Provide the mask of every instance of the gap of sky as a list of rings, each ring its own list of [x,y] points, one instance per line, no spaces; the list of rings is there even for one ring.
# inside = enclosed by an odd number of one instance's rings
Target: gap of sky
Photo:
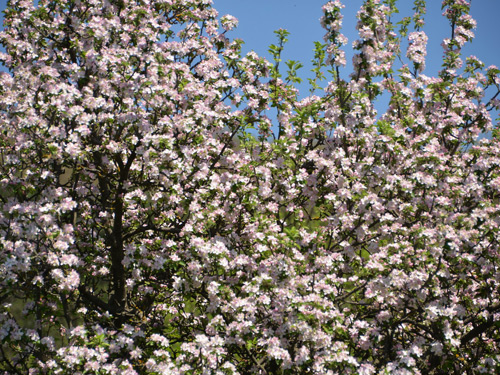
[[[323,42],[324,30],[320,25],[319,19],[322,15],[321,8],[327,1],[319,0],[214,0],[213,5],[220,15],[230,14],[239,19],[239,26],[227,35],[231,38],[239,38],[244,41],[243,52],[252,51],[271,60],[267,50],[269,45],[277,41],[274,31],[280,28],[286,29],[290,32],[289,41],[285,47],[283,60],[298,60],[304,64],[303,73],[309,76],[310,61],[313,56],[314,41]],[[476,38],[463,48],[463,57],[474,55],[484,62],[486,66],[500,64],[500,35],[497,24],[500,13],[500,0],[476,0],[471,2],[471,16],[477,21]],[[440,69],[441,59],[443,55],[441,44],[443,39],[451,36],[451,27],[442,15],[441,0],[427,0],[426,24],[423,29],[429,36],[426,75],[435,75]],[[343,32],[349,40],[345,48],[347,55],[352,57],[351,44],[357,39],[356,22],[356,14],[363,2],[362,0],[344,0],[343,21]],[[403,17],[413,15],[413,0],[399,0],[397,4],[400,12],[392,17],[397,22]],[[351,64],[348,57],[346,67],[348,71]]]

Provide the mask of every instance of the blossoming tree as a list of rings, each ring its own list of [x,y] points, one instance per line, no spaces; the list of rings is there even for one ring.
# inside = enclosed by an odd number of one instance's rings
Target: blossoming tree
[[[462,59],[460,49],[473,38],[474,23],[466,0],[445,0],[442,5],[453,34],[443,42],[443,66],[437,77],[424,76],[427,37],[423,31],[425,2],[416,0],[413,19],[405,18],[400,27],[389,22],[396,1],[366,0],[358,13],[358,33],[350,78],[342,79],[346,38],[341,34],[342,6],[338,0],[326,2],[324,9],[325,44],[316,43],[313,88],[322,93],[299,100],[296,88],[298,63],[290,61],[285,74],[279,64],[287,32],[278,31],[279,44],[271,46],[274,64],[252,53],[241,56],[241,42],[225,35],[238,23],[232,16],[219,17],[210,0],[9,0],[0,41],[7,51],[0,58],[9,71],[0,75],[0,371],[5,374],[459,374],[495,373],[500,370],[500,247],[500,134],[489,113],[499,108],[500,72],[473,57]],[[373,104],[382,94],[391,99],[384,113]],[[268,118],[269,108],[274,108],[277,118]],[[492,100],[483,95],[489,87]]]

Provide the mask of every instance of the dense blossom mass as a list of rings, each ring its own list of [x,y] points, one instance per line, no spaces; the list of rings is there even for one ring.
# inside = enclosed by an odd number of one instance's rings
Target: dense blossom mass
[[[228,38],[238,21],[230,15],[219,16],[209,0],[9,0],[0,42],[6,48],[0,59],[9,72],[0,74],[0,372],[4,374],[401,374],[491,374],[500,372],[500,205],[500,133],[490,114],[499,110],[499,68],[460,54],[462,47],[474,37],[475,21],[469,16],[470,4],[464,0],[443,0],[443,19],[450,23],[451,37],[443,41],[443,67],[435,78],[425,75],[427,37],[424,30],[425,1],[415,0],[415,14],[395,24],[396,0],[366,0],[357,15],[359,38],[352,43],[355,52],[351,66],[346,60],[340,0],[330,1],[323,6],[324,41],[316,43],[310,96],[299,100],[297,89],[299,62],[279,63],[288,32],[277,30],[278,44],[270,46],[271,63],[252,52],[242,56],[241,41]],[[383,96],[389,100],[384,112],[373,104]]]

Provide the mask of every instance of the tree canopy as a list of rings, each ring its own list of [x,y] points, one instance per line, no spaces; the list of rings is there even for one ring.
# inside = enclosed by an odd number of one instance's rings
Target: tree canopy
[[[270,62],[254,53],[241,54],[241,41],[229,37],[238,20],[228,15],[220,17],[208,0],[9,0],[0,42],[6,48],[0,59],[9,71],[0,74],[0,367],[4,374],[475,374],[499,372],[500,280],[500,134],[490,112],[499,110],[500,72],[496,66],[487,67],[476,57],[462,57],[461,48],[473,39],[476,23],[469,15],[470,3],[464,0],[443,0],[444,20],[450,24],[451,37],[443,41],[443,66],[437,77],[426,76],[425,0],[414,1],[414,15],[395,25],[390,20],[397,7],[396,0],[366,0],[359,12],[351,76],[342,78],[347,40],[342,34],[342,3],[329,0],[323,8],[324,41],[315,44],[311,95],[299,100],[296,87],[301,63],[280,61],[288,32],[279,29]],[[390,98],[384,112],[373,104],[382,96]]]

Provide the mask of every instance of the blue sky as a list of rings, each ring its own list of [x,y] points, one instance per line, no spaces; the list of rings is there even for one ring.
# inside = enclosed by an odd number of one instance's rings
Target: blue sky
[[[230,14],[239,19],[239,26],[228,35],[232,37],[237,37],[245,40],[244,51],[254,50],[257,54],[269,57],[267,51],[269,44],[274,43],[276,39],[273,31],[282,28],[286,29],[292,34],[288,37],[289,41],[286,47],[283,60],[300,60],[305,66],[301,71],[300,77],[311,77],[310,69],[313,52],[314,41],[322,41],[324,33],[318,21],[322,14],[321,7],[326,1],[316,0],[214,0],[214,7],[219,11],[220,15]],[[484,62],[486,66],[493,65],[500,66],[500,32],[498,26],[500,19],[500,0],[472,0],[471,7],[471,16],[477,21],[476,38],[463,49],[463,56],[475,55]],[[427,0],[427,7],[426,23],[424,30],[429,37],[427,67],[424,74],[431,76],[436,75],[440,68],[442,53],[441,43],[444,38],[450,37],[451,30],[447,20],[442,16],[441,0]],[[349,42],[345,49],[347,53],[351,44],[357,37],[355,26],[357,21],[356,14],[362,4],[362,0],[342,0],[344,6],[343,33],[348,37]],[[396,22],[405,16],[412,16],[413,0],[398,0],[398,7],[401,13],[394,15]],[[307,94],[308,86],[302,85],[300,94]],[[350,58],[348,53],[347,61],[346,74],[350,73],[349,68]]]
[[[218,10],[220,15],[231,14],[239,19],[239,27],[229,33],[229,38],[242,38],[245,42],[243,48],[245,53],[253,49],[260,55],[268,57],[268,46],[276,41],[273,31],[282,28],[287,29],[291,34],[283,56],[284,60],[292,59],[301,61],[305,66],[299,74],[303,79],[313,76],[310,72],[314,41],[322,41],[323,31],[318,21],[322,14],[321,7],[326,0],[214,0],[213,6]],[[471,15],[478,23],[475,40],[466,46],[463,51],[465,56],[475,55],[487,65],[500,65],[500,32],[498,28],[500,17],[500,0],[472,0]],[[441,0],[427,0],[427,8],[426,25],[423,30],[429,35],[427,68],[424,73],[428,75],[435,75],[439,70],[442,54],[441,43],[442,39],[450,36],[450,28],[445,18],[441,16]],[[344,26],[343,33],[350,39],[345,51],[348,51],[350,45],[357,37],[355,28],[356,20],[355,16],[363,0],[342,0],[346,7],[344,11]],[[395,15],[397,20],[404,16],[412,15],[413,0],[399,0],[400,14]],[[308,86],[304,84],[300,87],[302,96],[308,92]],[[5,10],[7,0],[0,0],[0,10]],[[348,74],[350,58],[348,53],[348,63],[345,74]]]

